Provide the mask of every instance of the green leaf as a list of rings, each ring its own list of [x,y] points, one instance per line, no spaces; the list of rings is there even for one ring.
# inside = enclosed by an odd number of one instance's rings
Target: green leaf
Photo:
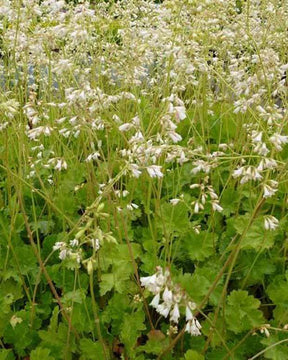
[[[65,358],[67,355],[67,359],[71,359],[71,353],[76,351],[76,347],[75,340],[74,336],[70,329],[63,323],[59,323],[57,331],[50,330],[42,330],[38,331],[38,333],[42,341],[41,340],[40,346],[44,348],[49,348],[51,352],[51,355],[55,357],[55,359],[59,360]],[[67,349],[67,336],[69,333],[69,340],[70,338],[69,347],[69,352]]]
[[[127,244],[123,244],[117,246],[115,250],[116,252],[111,260],[112,266],[111,273],[101,275],[100,290],[100,294],[104,295],[108,292],[114,289],[119,293],[123,293],[131,283],[129,283],[130,277],[134,272],[132,261]],[[130,245],[135,259],[141,256],[141,248],[139,244],[134,243]]]
[[[137,340],[137,339],[141,334],[142,331],[146,329],[146,325],[144,324],[145,320],[145,313],[142,311],[138,311],[131,314],[127,314],[124,318],[123,326],[121,332],[120,336],[121,340],[124,344],[127,352],[131,357],[131,359],[135,358],[135,348],[134,350]]]
[[[63,264],[55,264],[51,266],[47,266],[46,268],[52,280],[54,281],[58,288],[63,289],[64,294],[65,293],[71,291],[74,287],[75,280],[75,276],[73,271],[65,269],[62,265]],[[87,273],[87,272],[84,273],[80,273],[80,279],[81,287],[84,291],[88,288],[89,280]]]
[[[9,349],[0,349],[0,360],[15,360],[15,355],[14,357],[13,353],[11,349],[7,350]]]
[[[288,272],[286,272],[286,278],[280,275],[280,276],[275,277],[275,278],[272,283],[268,286],[267,291],[267,293],[269,297],[272,301],[275,306],[276,304],[276,308],[273,311],[274,316],[275,320],[276,320],[282,324],[286,324],[288,320],[288,282],[287,278],[288,276]]]
[[[58,328],[58,323],[59,307],[57,306],[55,306],[53,310],[52,314],[50,318],[49,330],[53,332],[56,332]]]
[[[27,348],[32,347],[33,343],[37,342],[38,338],[38,336],[37,331],[32,330],[29,326],[29,321],[26,320],[19,323],[14,327],[9,323],[6,327],[4,334],[4,341],[9,344],[13,344],[13,349],[15,349],[16,353],[21,356],[25,356]]]
[[[36,349],[31,352],[30,356],[30,360],[54,360],[55,358],[51,356],[50,355],[50,350],[46,348],[37,347]]]
[[[55,225],[53,221],[51,220],[38,220],[40,221],[33,222],[31,223],[31,227],[33,231],[34,231],[38,230],[41,234],[46,235],[53,230],[54,225]]]
[[[102,314],[103,320],[110,323],[111,319],[116,320],[121,320],[122,323],[122,318],[126,315],[126,311],[129,307],[130,300],[128,296],[126,295],[115,293],[111,299],[110,299],[108,304],[105,310]]]
[[[190,227],[190,223],[188,217],[188,213],[187,209],[185,205],[181,203],[177,204],[177,206],[173,206],[169,203],[164,203],[161,207],[161,212],[158,216],[157,224],[160,229],[163,230],[163,225],[165,228],[165,233],[169,233],[171,234],[175,232],[180,233],[178,234],[183,234],[183,231],[187,231]]]
[[[205,265],[197,267],[193,274],[187,273],[178,276],[176,279],[188,293],[192,300],[198,304],[201,302],[214,282],[216,275],[219,271],[219,266],[215,260],[212,257]],[[221,279],[215,289],[210,296],[209,301],[214,304],[217,304],[221,295],[222,281]]]
[[[224,349],[213,349],[213,351],[208,353],[206,357],[207,360],[223,360],[227,354],[227,351]]]
[[[242,271],[236,275],[241,279],[245,280],[247,287],[261,282],[265,275],[273,274],[276,270],[276,266],[272,263],[270,258],[265,254],[261,254],[251,250],[249,251],[243,251],[238,258],[238,269]]]
[[[91,299],[87,298],[84,303],[80,304],[74,303],[73,306],[73,310],[71,314],[72,325],[73,325],[75,329],[79,332],[87,333],[92,332],[94,328],[94,324],[92,310]]]
[[[240,216],[236,219],[231,219],[231,221],[238,234],[243,237],[241,241],[241,246],[240,244],[241,249],[254,249],[257,251],[264,249],[268,249],[272,247],[274,243],[276,232],[270,231],[265,230],[264,225],[264,220],[263,215],[254,220],[250,226],[251,214],[244,214],[246,215]]]
[[[106,294],[108,292],[112,290],[116,283],[116,278],[115,280],[114,274],[110,273],[111,274],[104,274],[101,276],[100,289],[100,295],[102,296]]]
[[[277,276],[272,283],[268,286],[267,291],[268,294],[273,303],[277,305],[282,305],[288,308],[288,281],[287,279],[288,275],[288,271],[286,274],[286,279],[282,276]]]
[[[237,211],[237,208],[239,204],[240,199],[240,195],[239,191],[229,188],[223,192],[223,193],[221,197],[221,205],[223,208],[222,214],[226,216],[230,216],[230,214]]]
[[[268,337],[270,338],[264,338],[261,342],[262,344],[266,346],[266,350],[264,354],[265,359],[278,360],[287,360],[288,348],[287,342],[282,343],[278,343],[283,340],[287,340],[287,335],[285,334],[273,334]]]
[[[204,356],[198,353],[197,351],[193,350],[188,350],[185,354],[185,360],[204,360]]]
[[[227,306],[225,310],[225,317],[228,330],[229,329],[235,333],[239,333],[245,331],[250,330],[264,323],[263,313],[258,309],[260,305],[260,301],[249,295],[247,291],[239,290],[234,290],[228,297],[227,302]]]
[[[104,351],[103,353],[103,348],[100,342],[95,342],[90,339],[89,339],[84,338],[80,340],[80,347],[81,353],[80,360],[95,360],[93,359],[101,360],[105,360]]]
[[[17,269],[19,265],[19,267],[21,272],[21,274],[26,275],[33,271],[35,275],[38,271],[38,263],[34,253],[30,245],[24,245],[22,246],[17,246],[14,251],[18,260]]]
[[[148,354],[150,354],[159,355],[163,349],[167,347],[169,343],[169,341],[167,338],[162,340],[161,341],[153,339],[149,339],[146,344],[137,348],[137,352],[139,352],[143,351]]]
[[[185,238],[184,243],[186,251],[188,251],[190,259],[195,260],[202,261],[209,257],[213,254],[216,242],[217,242],[217,235],[212,233],[209,233],[204,231],[197,234],[193,231],[190,231]]]
[[[7,304],[11,304],[20,299],[23,297],[22,286],[18,283],[11,279],[1,283],[0,288],[0,298],[3,302]]]
[[[226,325],[223,316],[219,315],[216,318],[216,322],[215,320],[215,316],[213,312],[211,312],[205,320],[201,322],[202,328],[202,332],[206,337],[210,336],[210,339],[212,348],[214,348],[223,344],[223,339],[226,340],[227,336]],[[213,331],[211,332],[212,325],[213,323],[213,328],[217,329],[217,331]]]
[[[84,299],[86,298],[85,291],[82,289],[78,289],[73,291],[72,291],[65,293],[65,294],[62,298],[62,303],[67,306],[71,306],[73,303],[77,303],[82,304]]]

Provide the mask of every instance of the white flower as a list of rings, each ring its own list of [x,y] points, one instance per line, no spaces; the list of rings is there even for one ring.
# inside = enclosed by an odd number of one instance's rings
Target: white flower
[[[70,245],[71,247],[75,247],[78,246],[79,242],[77,239],[74,239],[70,241]]]
[[[157,274],[157,288],[160,289],[163,287],[166,282],[167,278],[166,276],[162,274],[162,270],[161,272]]]
[[[204,194],[204,192],[201,196],[201,202],[204,206],[206,203],[207,194]]]
[[[264,193],[263,192],[263,197],[266,198],[273,196],[277,191],[278,189],[274,187],[268,186],[270,185],[265,184],[263,187]]]
[[[175,132],[175,131],[171,131],[168,133],[173,142],[176,143],[182,140],[182,136]]]
[[[180,201],[180,199],[176,198],[172,199],[171,198],[170,202],[173,206],[177,205]]]
[[[195,214],[199,213],[199,203],[200,202],[196,201],[194,207],[194,213],[197,213]]]
[[[161,168],[163,167],[156,165],[152,165],[146,168],[148,173],[151,178],[152,178],[156,177],[161,178],[163,177],[163,173],[161,172]]]
[[[180,156],[177,160],[177,162],[181,165],[189,160],[187,159],[189,158],[186,158],[184,151],[181,151]]]
[[[125,123],[121,125],[120,125],[118,129],[120,130],[118,131],[124,132],[129,131],[132,127],[133,129],[133,124],[129,123]]]
[[[223,210],[223,209],[219,204],[217,201],[212,201],[214,202],[211,202],[212,207],[214,211],[222,212]]]
[[[139,126],[140,124],[140,119],[138,115],[134,117],[133,116],[132,120],[131,120],[134,125]]]
[[[186,321],[189,321],[193,319],[194,317],[189,306],[186,306],[185,314],[186,318]]]
[[[141,286],[142,286],[148,289],[149,291],[154,292],[157,287],[157,275],[155,274],[151,275],[153,276],[142,277],[140,278]]]
[[[233,176],[235,178],[239,177],[239,176],[243,175],[244,171],[244,167],[241,167],[233,171],[232,177]]]
[[[200,234],[201,228],[201,226],[199,225],[195,226],[194,225],[193,230],[194,230],[196,234]]]
[[[134,136],[133,135],[129,141],[129,143],[139,143],[139,142],[141,143],[144,139],[144,137],[141,131],[137,131]]]
[[[163,293],[162,297],[164,301],[166,304],[170,304],[171,307],[173,295],[171,290],[170,290],[166,287]]]
[[[124,197],[126,197],[129,193],[129,191],[125,190],[123,190],[122,195]]]
[[[262,179],[262,176],[257,169],[257,168],[250,166],[247,168],[246,175],[249,179],[255,180],[259,180]],[[242,179],[240,182],[241,183]]]
[[[188,305],[191,310],[195,310],[197,307],[196,303],[191,301],[190,302],[189,300]]]
[[[131,171],[133,176],[137,178],[139,178],[140,174],[141,176],[141,171],[139,170],[139,166],[135,164],[130,164],[129,167]]]
[[[175,323],[177,324],[179,320],[180,316],[179,307],[177,303],[174,306],[174,307],[170,314],[170,321]]]
[[[252,132],[251,139],[252,137],[252,142],[255,143],[260,143],[262,140],[262,132],[258,132],[254,130]]]
[[[225,151],[227,150],[229,146],[227,146],[229,145],[225,143],[221,143],[220,145],[219,143],[219,149]]]
[[[66,246],[66,243],[62,242],[56,242],[53,247],[54,252],[55,251],[60,249],[61,248]]]
[[[191,189],[199,188],[201,186],[198,184],[192,184],[189,186],[190,188]]]
[[[27,135],[30,140],[34,140],[42,134],[44,134],[46,136],[50,136],[51,134],[52,128],[48,126],[39,126],[39,127],[32,129],[27,132]]]
[[[254,148],[254,152],[260,154],[258,155],[266,156],[269,152],[269,151],[265,143],[258,143],[256,147]]]
[[[152,300],[150,304],[152,307],[157,308],[159,304],[160,298],[160,293],[157,293]]]
[[[116,114],[115,113],[112,117],[113,120],[117,123],[121,123],[121,121],[118,115]]]
[[[56,170],[60,171],[64,169],[65,170],[67,169],[67,165],[66,161],[62,159],[58,159],[56,164],[54,168]]]
[[[87,162],[91,162],[92,160],[96,160],[100,157],[100,153],[99,152],[96,152],[89,154],[85,161]]]
[[[95,238],[97,239],[91,239],[90,241],[93,248],[94,249],[96,250],[94,251],[98,251],[100,247],[100,243],[99,239]]]
[[[184,120],[186,117],[186,110],[184,106],[174,106],[173,109],[177,120],[180,121]]]
[[[211,168],[211,165],[206,162],[202,160],[198,160],[196,161],[192,164],[197,166],[191,170],[192,175],[193,174],[196,174],[201,171],[206,172],[204,173],[209,173]]]
[[[266,112],[262,106],[259,105],[255,108],[262,114],[266,114]]]
[[[265,158],[261,160],[257,168],[260,172],[261,171],[265,169],[275,169],[277,166],[277,162],[273,159],[271,159]]]
[[[158,313],[166,318],[169,314],[171,306],[172,305],[165,304],[167,303],[163,303],[159,305],[156,310]]]
[[[278,219],[277,219],[274,217],[270,215],[266,216],[265,215],[264,224],[264,228],[267,230],[274,230],[278,227],[279,223]]]
[[[201,330],[201,326],[197,319],[193,318],[193,319],[188,321],[185,328],[185,331],[189,333],[193,336],[197,336],[201,335],[200,328]]]
[[[271,143],[275,146],[276,150],[281,151],[282,149],[282,144],[284,144],[288,143],[288,136],[281,135],[277,133],[274,134],[274,135],[269,138]]]
[[[60,259],[63,260],[69,255],[69,250],[65,249],[64,249],[60,251],[59,256]]]
[[[235,178],[242,176],[242,179],[240,180],[240,184],[243,184],[249,181],[250,180],[258,180],[262,179],[262,175],[260,174],[259,169],[254,167],[255,166],[250,166],[246,167],[241,167],[235,170],[234,171],[232,175]]]
[[[126,206],[128,210],[132,211],[134,209],[140,208],[139,207],[137,204],[133,203],[129,204],[126,205],[128,206]]]
[[[266,337],[270,337],[270,333],[268,329],[269,327],[270,329],[270,324],[264,324],[264,325],[260,327],[260,333],[264,333]]]
[[[5,123],[0,124],[0,131],[2,131],[8,127],[9,123],[7,122],[3,122]]]
[[[286,71],[288,70],[288,63],[280,66],[281,71],[285,72]]]

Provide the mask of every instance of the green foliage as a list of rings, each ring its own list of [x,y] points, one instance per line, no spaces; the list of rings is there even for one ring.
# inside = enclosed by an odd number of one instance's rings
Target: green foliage
[[[45,348],[37,347],[36,349],[31,352],[30,357],[31,360],[54,360],[54,357],[52,357],[48,354],[50,354],[50,350]]]
[[[217,235],[210,233],[204,231],[199,234],[195,234],[192,230],[183,240],[183,244],[185,241],[185,248],[187,252],[188,250],[189,258],[193,261],[203,261],[213,255],[214,251],[215,252],[217,240]]]
[[[288,69],[287,2],[230,0],[224,1],[172,0],[6,1],[0,5],[0,345],[0,360],[108,360],[112,359],[139,360],[244,360],[250,358],[288,360],[288,320],[287,217],[288,171],[287,73]]]
[[[227,328],[235,333],[239,333],[251,329],[258,327],[265,322],[262,313],[259,309],[260,301],[249,295],[247,291],[239,290],[233,290],[227,299],[227,306],[225,310],[225,317]]]
[[[286,337],[284,333],[283,335],[273,335],[268,338],[262,340],[261,342],[265,347],[264,359],[282,360],[285,360],[287,357],[288,346],[287,345],[287,335]]]
[[[141,336],[142,332],[146,329],[146,325],[144,324],[145,318],[145,314],[142,309],[142,311],[137,311],[130,314],[126,314],[126,316],[124,316],[124,322],[123,320],[120,336],[121,341],[123,342],[128,355],[131,359],[135,358],[135,347],[137,342],[137,338]]]
[[[247,214],[240,216],[236,219],[233,219],[233,226],[236,230],[239,235],[243,237],[241,244],[241,249],[250,249],[261,250],[266,248],[270,248],[273,246],[275,238],[275,233],[265,230],[263,226],[264,221],[263,217],[259,216],[251,225],[249,225],[251,218],[251,214]]]
[[[269,285],[267,289],[267,293],[273,304],[277,306],[275,308],[273,311],[275,319],[278,323],[285,325],[288,321],[288,286],[287,288],[288,282],[288,274],[286,271],[285,276],[277,275]]]
[[[0,351],[0,359],[3,360],[14,360],[15,358],[11,349],[10,350],[2,349]]]
[[[83,338],[80,342],[80,346],[81,354],[80,360],[91,360],[96,359],[103,360],[105,359],[102,346],[99,342],[95,342],[90,339]]]
[[[161,228],[164,226],[160,224],[164,224],[165,230],[168,234],[176,233],[180,234],[184,231],[182,230],[189,228],[188,212],[187,209],[184,204],[178,204],[180,205],[175,208],[170,205],[166,203],[164,203],[161,208],[161,210],[160,219],[158,223]]]
[[[184,359],[187,360],[204,360],[204,356],[200,354],[194,350],[188,350],[185,354],[185,355]]]

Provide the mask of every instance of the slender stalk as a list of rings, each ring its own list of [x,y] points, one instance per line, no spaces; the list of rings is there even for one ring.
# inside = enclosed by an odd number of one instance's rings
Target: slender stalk
[[[99,341],[101,344],[103,350],[104,358],[107,360],[109,360],[109,356],[107,348],[102,335],[100,324],[100,320],[98,312],[97,307],[94,290],[94,282],[93,269],[92,269],[89,275],[89,285],[91,297],[93,313],[94,317],[94,321],[96,326],[97,334]]]
[[[74,327],[71,322],[71,318],[70,317],[66,311],[61,301],[61,299],[57,292],[55,287],[49,275],[38,251],[37,246],[34,241],[33,236],[26,213],[21,195],[19,193],[18,195],[18,199],[20,207],[25,224],[26,229],[29,241],[35,256],[36,257],[42,272],[49,286],[51,291],[57,302],[65,319],[68,323],[69,328],[70,327],[74,334],[77,339],[79,339],[79,337],[78,333]]]

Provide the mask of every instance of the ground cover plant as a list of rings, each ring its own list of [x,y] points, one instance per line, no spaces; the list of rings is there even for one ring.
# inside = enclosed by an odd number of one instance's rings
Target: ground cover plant
[[[133,359],[137,360],[168,359],[184,360],[265,359],[284,360],[288,359],[287,182],[288,138],[287,114],[288,28],[288,2],[284,0],[168,0],[160,2],[144,0],[73,2],[58,0],[1,0],[0,7],[0,359],[83,360]]]

